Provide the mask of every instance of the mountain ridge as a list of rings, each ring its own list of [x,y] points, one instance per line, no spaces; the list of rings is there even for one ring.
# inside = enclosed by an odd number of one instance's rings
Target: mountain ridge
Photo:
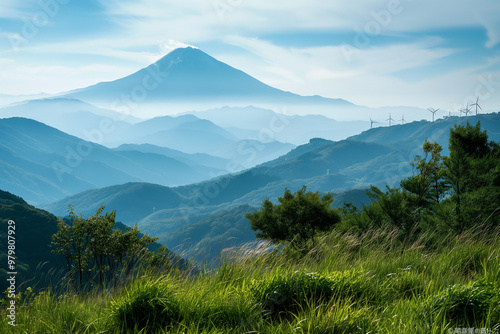
[[[218,205],[223,203],[256,204],[252,199],[244,203],[238,201],[240,196],[247,196],[257,190],[267,196],[274,196],[283,191],[287,184],[314,184],[323,191],[342,191],[358,188],[367,188],[371,183],[382,187],[386,181],[391,186],[405,177],[411,175],[410,163],[416,154],[421,154],[422,145],[429,133],[437,133],[437,137],[428,139],[438,141],[443,147],[447,147],[449,131],[454,125],[481,120],[484,128],[488,131],[491,140],[500,141],[500,132],[489,131],[500,126],[500,114],[489,114],[463,118],[451,118],[438,122],[417,122],[385,128],[371,129],[349,139],[335,142],[317,138],[296,148],[287,154],[274,160],[235,174],[226,175],[199,183],[171,188],[183,198],[195,198],[200,195],[207,205]],[[418,128],[407,141],[401,142],[400,135],[414,127]],[[230,188],[238,189],[239,195],[235,193],[230,195]],[[277,189],[266,193],[267,185]],[[203,195],[214,191],[214,196]],[[377,139],[384,133],[385,139]],[[400,146],[391,145],[397,141]],[[78,196],[74,195],[73,200],[77,201]],[[262,200],[262,195],[257,201]]]
[[[193,162],[188,164],[162,154],[133,151],[116,151],[95,143],[88,142],[31,119],[21,118],[0,119],[0,134],[3,139],[0,143],[0,151],[2,155],[0,175],[0,188],[20,195],[33,203],[46,203],[89,189],[135,181],[136,182],[147,181],[171,185],[188,184],[194,180],[201,181],[219,173],[220,169],[201,165],[195,166]]]

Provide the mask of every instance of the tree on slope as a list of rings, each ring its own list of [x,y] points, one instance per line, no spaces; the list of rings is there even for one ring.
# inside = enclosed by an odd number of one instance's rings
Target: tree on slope
[[[250,221],[252,231],[257,231],[256,236],[261,239],[268,240],[275,243],[284,242],[288,242],[295,248],[303,248],[311,238],[315,246],[315,237],[318,232],[323,231],[328,231],[341,220],[340,216],[337,210],[330,208],[334,200],[331,193],[322,195],[318,192],[307,192],[306,185],[303,188],[292,194],[290,190],[286,189],[283,197],[278,197],[279,204],[274,204],[268,199],[263,201],[261,210],[245,215]]]
[[[450,198],[455,207],[455,228],[459,233],[471,225],[488,220],[495,222],[500,211],[500,186],[499,182],[500,160],[500,150],[498,144],[488,140],[488,136],[485,130],[481,131],[480,122],[473,126],[468,123],[464,126],[456,125],[450,132],[449,145],[450,155],[445,159],[446,177],[453,190]]]
[[[425,207],[432,203],[439,203],[444,196],[449,187],[444,177],[445,173],[444,163],[443,162],[441,156],[442,147],[436,142],[432,143],[426,140],[423,145],[424,156],[417,155],[411,164],[415,171],[415,175],[401,181],[401,187],[416,196],[416,207]]]
[[[102,215],[103,206],[94,215],[86,219],[75,213],[70,207],[69,223],[61,220],[58,225],[60,229],[52,237],[52,252],[59,255],[63,260],[68,278],[75,288],[81,291],[96,285],[104,288],[108,283],[117,284],[117,279],[127,277],[140,259],[147,263],[149,259],[158,260],[158,256],[154,257],[152,253],[148,251],[147,247],[155,242],[158,238],[153,238],[146,234],[141,236],[137,227],[129,228],[125,231],[114,229],[115,223],[115,211]]]

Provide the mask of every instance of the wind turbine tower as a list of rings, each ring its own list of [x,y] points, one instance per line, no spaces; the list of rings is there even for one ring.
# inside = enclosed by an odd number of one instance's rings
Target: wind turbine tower
[[[439,109],[440,108],[436,109],[432,108],[428,108],[428,109],[432,114],[432,121],[433,123],[435,119],[435,115],[436,113]]]
[[[471,107],[474,106],[475,106],[475,113],[477,117],[478,111],[478,107],[482,112],[482,109],[480,105],[478,103],[479,99],[479,95],[476,100],[476,103],[472,104]]]
[[[371,119],[371,116],[370,118],[370,122],[371,124],[370,129],[374,128],[373,127],[373,124],[376,123],[380,123],[377,121],[375,121]]]
[[[385,121],[389,121],[389,126],[393,125],[392,124],[392,121],[396,121],[393,119],[392,120],[391,114],[389,114],[389,118]]]
[[[462,112],[465,113],[466,118],[468,115],[472,110],[469,106],[468,102],[466,108],[464,108],[460,109],[461,114]]]
[[[402,125],[404,125],[406,122],[404,118],[404,113],[402,116],[402,119],[400,120]]]

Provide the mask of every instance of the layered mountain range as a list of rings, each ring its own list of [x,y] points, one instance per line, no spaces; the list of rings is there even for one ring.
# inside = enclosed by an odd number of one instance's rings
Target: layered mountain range
[[[364,191],[369,186],[399,185],[400,180],[412,174],[411,162],[416,154],[421,154],[425,139],[442,144],[446,156],[450,129],[457,124],[480,121],[491,140],[500,141],[500,115],[496,113],[465,117],[444,117],[432,122],[421,120],[384,127],[386,117],[402,117],[401,122],[421,119],[429,111],[411,107],[369,108],[355,105],[345,100],[313,96],[305,97],[274,88],[194,48],[182,48],[173,51],[155,63],[126,77],[53,96],[35,96],[22,101],[18,98],[2,97],[16,102],[0,109],[0,189],[23,197],[28,203],[37,205],[58,216],[65,216],[69,205],[87,217],[104,205],[109,210],[117,210],[117,219],[128,225],[137,224],[143,232],[159,236],[160,242],[170,248],[188,252],[200,249],[219,249],[255,239],[243,215],[256,209],[265,197],[275,201],[286,189],[295,190],[305,185],[315,191],[335,193],[337,207],[345,200],[361,205],[369,200]],[[210,257],[215,257],[218,252],[209,250]],[[367,122],[369,116],[376,122]]]
[[[117,210],[119,219],[129,225],[137,224],[143,231],[160,236],[160,242],[171,248],[186,251],[193,251],[207,245],[218,250],[221,240],[215,231],[221,230],[230,242],[228,246],[253,239],[253,232],[242,221],[244,213],[257,209],[265,198],[275,201],[287,188],[294,191],[306,185],[310,190],[335,193],[335,206],[342,206],[344,199],[360,206],[371,201],[364,192],[371,184],[382,188],[386,185],[397,186],[402,179],[411,175],[413,171],[410,163],[417,154],[422,154],[422,145],[426,139],[442,144],[444,155],[448,154],[448,144],[449,132],[455,125],[480,122],[483,129],[487,130],[490,140],[500,141],[500,113],[461,118],[455,117],[430,122],[424,121],[389,127],[375,128],[341,141],[336,142],[317,138],[304,145],[299,146],[281,157],[244,171],[185,186],[175,187],[166,187],[145,183],[130,183],[84,192],[44,206],[48,211],[63,215],[69,204],[75,206],[76,210],[89,215],[102,205]]]

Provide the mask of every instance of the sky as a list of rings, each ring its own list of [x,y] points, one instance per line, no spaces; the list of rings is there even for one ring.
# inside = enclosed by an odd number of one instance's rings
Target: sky
[[[241,70],[274,87],[302,95],[319,95],[332,98],[342,98],[356,104],[374,107],[387,106],[411,106],[456,111],[479,98],[482,109],[500,111],[500,0],[361,0],[357,1],[337,0],[118,0],[2,0],[0,7],[0,93],[13,95],[62,92],[126,76],[154,62],[175,48],[191,45],[232,66]]]

